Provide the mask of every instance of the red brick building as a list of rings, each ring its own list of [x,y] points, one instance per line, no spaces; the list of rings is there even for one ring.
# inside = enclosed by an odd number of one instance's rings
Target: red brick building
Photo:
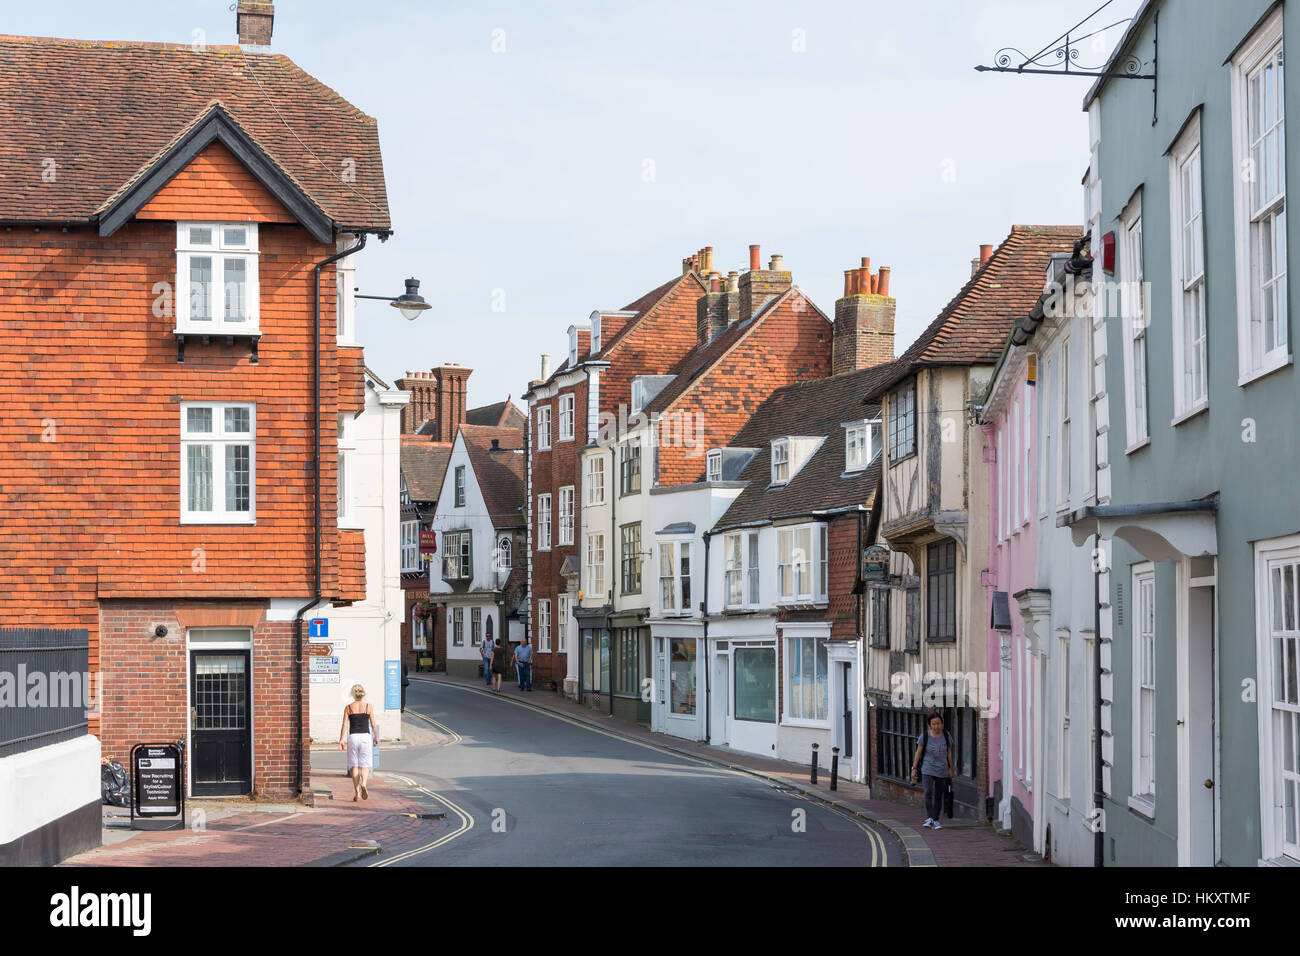
[[[365,396],[360,348],[339,349],[334,256],[370,236],[391,233],[376,123],[281,55],[270,54],[271,4],[239,4],[240,47],[95,42],[21,37],[0,37],[0,376],[0,623],[87,628],[92,668],[104,677],[103,713],[91,722],[105,753],[123,760],[136,741],[187,741],[192,793],[294,794],[307,784],[305,624],[313,609],[364,596],[363,532],[336,528],[339,417],[360,412]]]

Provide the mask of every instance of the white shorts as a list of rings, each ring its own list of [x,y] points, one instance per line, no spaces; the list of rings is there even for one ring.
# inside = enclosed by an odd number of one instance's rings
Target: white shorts
[[[368,732],[349,735],[347,746],[347,763],[349,768],[356,767],[371,769],[373,765],[372,734]]]

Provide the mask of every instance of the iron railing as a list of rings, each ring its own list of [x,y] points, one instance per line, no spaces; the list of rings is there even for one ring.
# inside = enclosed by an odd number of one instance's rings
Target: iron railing
[[[86,733],[88,728],[87,709],[93,702],[88,662],[88,630],[83,628],[0,627],[0,758],[77,738]]]

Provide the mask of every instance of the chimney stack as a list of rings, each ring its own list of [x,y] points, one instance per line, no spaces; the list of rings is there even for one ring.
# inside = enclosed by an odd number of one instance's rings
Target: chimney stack
[[[544,382],[550,377],[551,371],[551,358],[550,354],[542,354],[541,359],[540,374],[539,379]]]
[[[761,269],[760,245],[749,245],[750,257],[750,270],[738,276],[737,289],[737,310],[735,319],[730,321],[744,321],[750,318],[769,296],[779,295],[791,287],[791,274],[783,270],[783,256],[772,254],[768,270]]]
[[[701,346],[707,343],[726,326],[728,320],[727,309],[728,294],[724,290],[721,273],[712,273],[708,278],[708,291],[697,300],[697,344]]]
[[[873,367],[894,360],[894,326],[896,301],[888,296],[890,268],[882,266],[876,276],[871,275],[870,258],[863,257],[859,268],[845,270],[845,294],[836,302],[832,341],[832,375]]]
[[[255,0],[239,0],[236,8],[238,41],[240,46],[270,46],[274,19],[274,3]]]
[[[971,260],[971,276],[973,277],[992,255],[993,247],[991,244],[981,244],[979,247],[979,257]]]
[[[411,401],[402,408],[401,434],[416,434],[424,423],[434,423],[429,439],[436,442],[453,442],[459,426],[465,422],[467,409],[467,379],[473,370],[449,363],[428,372],[409,372],[395,382],[398,388],[411,394]]]

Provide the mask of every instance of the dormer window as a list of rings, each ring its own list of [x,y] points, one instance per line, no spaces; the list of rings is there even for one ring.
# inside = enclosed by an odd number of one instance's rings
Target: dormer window
[[[713,450],[708,453],[706,459],[706,479],[710,482],[722,481],[722,454],[721,450]]]
[[[645,405],[645,389],[643,380],[639,377],[635,377],[631,384],[631,406],[629,413],[634,415],[640,411]]]
[[[578,361],[578,332],[576,327],[570,327],[569,332],[569,365],[571,368],[577,365]]]
[[[844,425],[846,431],[845,440],[845,473],[851,473],[864,470],[876,456],[879,450],[881,421],[862,420]]]
[[[784,484],[788,482],[790,477],[789,440],[784,438],[772,441],[771,470],[771,480],[773,484]]]
[[[177,224],[177,273],[175,307],[178,332],[220,335],[257,333],[259,317],[258,252],[258,227],[256,223],[208,223],[182,222]]]
[[[601,349],[601,317],[599,313],[596,313],[591,320],[591,351],[593,355]]]

